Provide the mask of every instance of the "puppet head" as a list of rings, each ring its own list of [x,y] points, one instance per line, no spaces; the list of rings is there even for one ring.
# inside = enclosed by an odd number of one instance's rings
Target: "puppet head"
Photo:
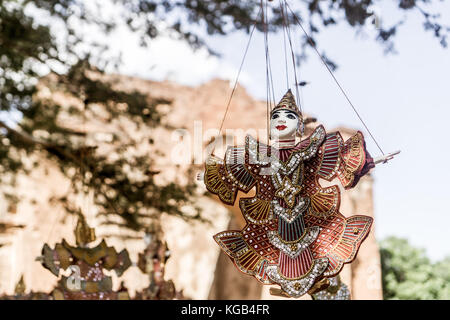
[[[295,139],[296,134],[302,135],[303,129],[303,118],[302,114],[298,108],[295,101],[294,97],[290,89],[283,97],[277,105],[271,112],[270,122],[270,126],[271,138],[276,140],[291,139]]]

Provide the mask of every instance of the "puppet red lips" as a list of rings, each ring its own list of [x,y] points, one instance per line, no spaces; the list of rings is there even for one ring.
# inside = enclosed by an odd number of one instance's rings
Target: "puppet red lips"
[[[282,130],[286,129],[288,127],[284,125],[280,125],[275,127],[277,128],[277,129],[281,131]]]

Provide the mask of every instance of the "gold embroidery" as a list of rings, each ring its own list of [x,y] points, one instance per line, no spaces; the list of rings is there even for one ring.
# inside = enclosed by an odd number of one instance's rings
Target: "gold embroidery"
[[[255,197],[256,198],[244,198],[239,201],[241,211],[246,219],[247,220],[253,223],[258,224],[268,223],[271,218],[271,205],[270,201],[260,199]]]
[[[214,164],[212,165],[206,165],[206,170],[204,178],[204,181],[208,191],[218,195],[221,200],[227,204],[233,204],[235,199],[235,191],[230,188],[223,180],[221,176],[219,172],[219,164]]]
[[[310,214],[319,217],[326,217],[332,215],[336,213],[339,207],[340,203],[340,193],[338,187],[334,185],[326,188],[321,188],[315,193],[310,196],[311,201],[311,205],[308,209],[308,214]],[[315,184],[320,186],[317,180]]]

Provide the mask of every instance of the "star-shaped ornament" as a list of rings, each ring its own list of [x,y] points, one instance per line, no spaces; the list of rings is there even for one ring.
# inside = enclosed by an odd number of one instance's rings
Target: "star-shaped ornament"
[[[275,195],[276,197],[283,198],[284,200],[290,208],[293,208],[295,204],[295,199],[296,197],[300,192],[302,188],[299,186],[295,184],[293,184],[291,180],[286,176],[283,179],[282,183],[280,188],[276,190]]]

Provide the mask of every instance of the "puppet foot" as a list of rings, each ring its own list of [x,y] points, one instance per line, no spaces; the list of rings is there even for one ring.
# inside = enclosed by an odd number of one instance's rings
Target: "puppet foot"
[[[286,292],[280,288],[269,288],[271,289],[269,291],[271,295],[276,296],[290,298],[292,297]]]
[[[317,293],[328,288],[330,285],[330,281],[326,278],[317,282],[309,289],[308,294],[312,295]]]

